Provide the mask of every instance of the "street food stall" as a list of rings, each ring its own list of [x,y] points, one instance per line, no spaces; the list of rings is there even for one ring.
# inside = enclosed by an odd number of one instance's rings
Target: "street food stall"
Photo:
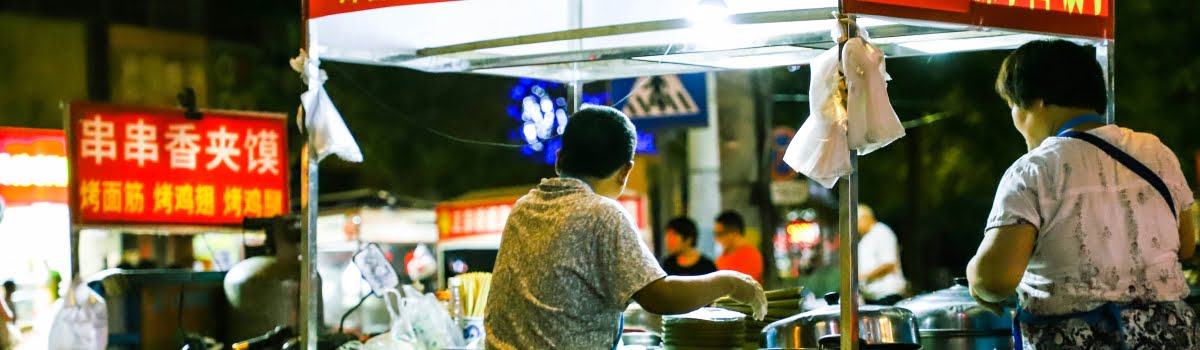
[[[350,135],[321,86],[328,77],[319,70],[321,60],[399,67],[430,72],[465,73],[531,78],[567,83],[572,91],[571,105],[578,107],[584,83],[630,77],[806,65],[831,49],[841,58],[841,46],[853,38],[869,35],[869,43],[891,58],[971,51],[1011,49],[1035,39],[1062,38],[1097,45],[1097,58],[1108,71],[1110,103],[1107,117],[1112,118],[1112,53],[1114,34],[1113,0],[1034,1],[1030,0],[824,0],[802,1],[673,0],[653,1],[621,0],[551,0],[471,1],[409,0],[356,1],[311,0],[304,3],[304,53],[296,66],[304,73],[310,90],[303,97],[309,134],[304,162],[307,223],[306,243],[315,247],[316,183],[320,159],[327,154],[321,144]],[[889,334],[913,342],[915,328],[889,322],[912,322],[901,310],[858,307],[856,252],[857,169],[859,150],[846,150],[850,172],[839,178],[840,238],[840,295],[827,298],[832,308],[813,318],[829,328],[811,335],[808,330],[783,333],[809,338],[802,341],[814,347],[820,335],[822,343],[839,343],[841,348],[858,349],[860,335],[870,344]],[[311,282],[306,282],[303,337],[308,349],[316,347],[316,302]],[[304,263],[310,271],[317,265],[310,250]],[[877,327],[860,331],[860,322],[836,322],[862,317],[861,325]],[[802,339],[775,339],[795,345]],[[829,90],[839,90],[836,78]],[[797,227],[797,237],[808,230]]]
[[[243,331],[263,333],[238,315],[248,307],[227,301],[226,290],[242,290],[238,285],[230,286],[225,271],[194,271],[196,265],[193,242],[199,234],[261,232],[263,228],[244,230],[245,219],[279,217],[289,214],[287,131],[284,115],[250,112],[144,107],[81,102],[70,104],[65,116],[68,166],[70,252],[72,257],[65,282],[69,302],[63,308],[95,304],[102,298],[107,300],[107,328],[97,340],[114,348],[137,349],[162,349],[178,345],[181,336],[189,332],[224,339],[223,335]],[[132,265],[97,273],[90,266],[115,266],[122,251],[86,238],[100,235],[117,246],[127,234],[166,240],[165,246],[140,244],[137,249],[168,261],[134,270]],[[278,315],[268,305],[255,305],[261,315]],[[87,286],[96,293],[86,303],[76,298],[88,295]],[[224,269],[248,272],[239,264]],[[211,253],[214,262],[230,261]],[[220,244],[204,244],[216,251]]]

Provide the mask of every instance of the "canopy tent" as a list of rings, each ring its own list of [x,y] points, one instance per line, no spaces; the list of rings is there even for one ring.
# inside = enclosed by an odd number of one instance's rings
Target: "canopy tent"
[[[831,33],[839,24],[834,14],[854,16],[857,23],[890,58],[982,50],[1011,49],[1030,41],[1054,37],[1089,43],[1098,46],[1097,57],[1109,73],[1109,120],[1113,114],[1111,65],[1114,30],[1113,0],[596,0],[507,0],[503,1],[385,0],[307,0],[304,10],[309,95],[324,95],[321,86],[325,77],[317,72],[320,60],[401,67],[431,72],[453,72],[529,78],[570,83],[577,96],[582,82],[653,75],[805,65],[823,51],[838,45]],[[306,251],[302,334],[308,349],[315,349],[316,301],[311,298],[315,266],[315,195],[318,164],[322,132],[313,116],[334,108],[327,98],[318,102],[305,97],[310,141],[305,153],[304,194],[309,247]],[[842,271],[855,271],[857,175],[842,181],[840,233],[845,244],[841,259]],[[857,319],[857,288],[857,273],[847,273],[841,282],[843,318]],[[857,322],[844,322],[841,334],[857,335]],[[857,348],[856,337],[843,337],[843,348]]]

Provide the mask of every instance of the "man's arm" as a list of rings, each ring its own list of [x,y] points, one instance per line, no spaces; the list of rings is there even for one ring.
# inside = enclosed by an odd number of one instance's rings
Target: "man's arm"
[[[860,278],[867,282],[870,282],[883,277],[895,271],[897,267],[897,263],[886,263],[879,266],[873,270],[868,272],[864,274]]]
[[[1179,240],[1180,244],[1179,253],[1179,260],[1183,261],[1189,259],[1194,255],[1196,242],[1193,210],[1189,207],[1179,212]]]
[[[633,298],[646,310],[652,313],[666,315],[688,313],[711,303],[717,299],[727,295],[738,301],[750,304],[753,309],[759,309],[755,304],[765,307],[765,296],[760,286],[747,275],[731,271],[720,271],[700,276],[670,276],[654,281],[634,294]]]

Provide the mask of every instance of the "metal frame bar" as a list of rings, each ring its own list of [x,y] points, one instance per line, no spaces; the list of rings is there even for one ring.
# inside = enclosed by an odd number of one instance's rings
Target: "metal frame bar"
[[[688,28],[693,25],[688,19],[675,19],[610,25],[528,35],[471,42],[466,43],[420,49],[415,53],[419,56],[434,56],[521,45],[629,34]],[[837,8],[813,8],[809,9],[786,10],[738,14],[730,16],[730,22],[734,24],[756,24],[831,19],[829,14]]]

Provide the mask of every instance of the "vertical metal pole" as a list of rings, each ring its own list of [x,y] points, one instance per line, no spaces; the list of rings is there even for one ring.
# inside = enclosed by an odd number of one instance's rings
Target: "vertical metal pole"
[[[571,91],[571,102],[570,100],[571,107],[569,110],[572,115],[580,110],[583,102],[582,99],[582,91],[584,83],[577,80],[568,83],[568,86]]]
[[[318,207],[317,203],[319,162],[312,144],[312,131],[307,131],[309,139],[302,152],[301,165],[305,170],[302,174],[302,189],[301,194],[303,205],[302,237],[301,241],[305,248],[301,250],[301,304],[300,317],[301,338],[305,349],[313,350],[317,349],[317,338],[319,334],[318,321],[320,297],[317,272],[317,241],[316,232],[318,213]]]
[[[81,232],[80,218],[81,214],[78,191],[79,181],[73,161],[67,161],[68,179],[69,237],[70,261],[70,271],[68,276],[64,276],[63,280],[70,281],[80,277],[80,256],[79,252]],[[74,133],[71,116],[70,105],[65,102],[60,102],[60,108],[63,113],[63,122],[66,139],[65,145],[67,154],[73,154],[77,150],[74,140]],[[58,286],[51,286],[57,290]]]
[[[300,250],[301,268],[299,328],[303,349],[316,350],[319,331],[319,313],[320,297],[317,272],[317,229],[319,182],[319,158],[313,146],[314,132],[305,128],[306,143],[303,147],[301,157],[301,195],[303,215],[301,239],[304,248]],[[310,32],[309,19],[309,0],[300,0],[302,21],[302,37],[301,44],[305,54],[312,49],[310,42],[314,36]],[[305,113],[303,117],[307,118],[307,111],[300,110]]]
[[[1109,124],[1115,123],[1115,60],[1115,40],[1106,40],[1100,42],[1100,46],[1098,46],[1096,55],[1098,60],[1104,71],[1106,84],[1106,90],[1108,101],[1106,108],[1105,115],[1106,122]]]
[[[859,330],[858,315],[858,272],[857,259],[858,251],[857,212],[859,188],[858,183],[858,158],[857,151],[852,149],[850,153],[851,166],[854,171],[850,176],[841,180],[839,204],[840,211],[839,215],[840,249],[839,262],[841,277],[839,286],[840,294],[841,322],[840,326],[841,342],[841,349],[858,349]]]
[[[841,349],[859,350],[858,293],[858,285],[857,246],[859,235],[857,231],[858,181],[858,151],[852,148],[849,150],[852,173],[841,181],[839,203],[840,249],[839,262],[841,277],[839,285],[841,317],[840,330]],[[857,28],[849,24],[855,17],[841,15],[841,25],[845,35],[843,39],[847,41],[856,36]],[[844,75],[839,74],[839,93],[843,96],[848,96],[845,91]],[[842,49],[846,41],[839,41],[838,46],[839,66],[842,59]],[[843,108],[847,101],[843,100]]]

